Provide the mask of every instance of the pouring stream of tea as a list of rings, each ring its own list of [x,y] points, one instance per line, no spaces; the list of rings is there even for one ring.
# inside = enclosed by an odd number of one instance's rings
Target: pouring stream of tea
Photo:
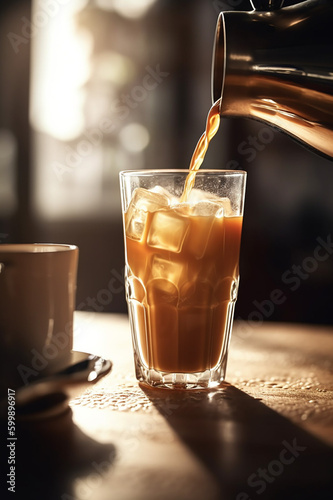
[[[207,118],[205,131],[200,138],[197,144],[191,159],[190,166],[189,168],[190,172],[187,177],[185,183],[184,189],[180,201],[182,202],[186,202],[195,182],[195,177],[196,173],[199,169],[204,159],[210,140],[214,137],[217,132],[219,128],[220,122],[220,113],[221,97],[213,105],[209,111]]]

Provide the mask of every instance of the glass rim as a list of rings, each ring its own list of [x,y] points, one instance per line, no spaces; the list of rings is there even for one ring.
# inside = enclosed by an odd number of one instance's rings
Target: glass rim
[[[45,253],[61,253],[76,250],[79,248],[75,245],[71,244],[45,243],[2,243],[0,246],[0,254],[8,253],[13,254],[24,254],[29,255]]]
[[[119,176],[131,176],[161,174],[175,174],[179,173],[184,174],[188,174],[192,172],[188,169],[138,169],[134,170],[124,170],[119,172]],[[230,176],[235,175],[246,176],[247,172],[243,170],[214,169],[200,169],[196,171],[192,171],[197,175],[207,174],[211,174],[230,175]]]

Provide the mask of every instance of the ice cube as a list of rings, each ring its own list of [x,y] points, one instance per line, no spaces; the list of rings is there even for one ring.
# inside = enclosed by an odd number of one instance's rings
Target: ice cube
[[[180,203],[174,204],[172,208],[178,213],[184,216],[190,216],[192,212],[193,205],[189,203],[185,202]]]
[[[135,205],[137,209],[146,211],[147,212],[153,212],[162,208],[170,205],[169,200],[167,196],[163,193],[153,192],[152,190],[148,190],[144,188],[137,188],[134,192],[131,202]]]
[[[192,203],[195,203],[199,201],[204,201],[208,200],[218,202],[222,198],[210,192],[195,188],[193,188],[190,193],[189,198],[188,196],[188,201]]]
[[[213,217],[217,217],[219,218],[223,217],[224,212],[224,208],[222,204],[210,201],[199,201],[192,206],[191,214],[194,216],[211,217],[213,223]]]
[[[199,202],[200,201],[207,200],[210,195],[211,194],[199,189],[193,188],[190,193],[188,198],[188,202],[193,203]]]
[[[148,234],[147,241],[148,245],[152,247],[171,251],[177,253],[181,251],[183,244],[189,228],[189,220],[185,217],[173,210],[161,211],[155,213],[151,222]]]
[[[219,198],[219,203],[223,206],[224,216],[228,217],[233,215],[233,210],[232,208],[230,199],[226,197],[221,197],[223,198]]]
[[[143,188],[137,188],[134,192],[125,217],[126,222],[125,227],[126,235],[133,240],[141,240],[145,227],[148,212],[153,212],[161,208],[169,206],[169,199],[163,194],[153,192]]]
[[[182,263],[171,261],[162,257],[158,255],[154,255],[152,259],[151,266],[151,276],[154,278],[163,278],[169,280],[178,286],[181,279],[185,279],[186,277],[187,266],[186,262]]]
[[[202,202],[206,201],[219,204],[223,206],[224,212],[224,216],[232,216],[233,212],[231,204],[230,199],[226,197],[220,197],[214,194],[198,189],[192,189],[188,199],[188,202],[192,204],[197,204],[198,202]]]
[[[160,194],[167,197],[169,201],[170,205],[175,205],[173,204],[179,203],[179,198],[175,196],[170,192],[166,189],[161,186],[158,185],[156,186],[150,190],[151,192]]]
[[[141,240],[142,236],[144,232],[147,216],[147,212],[137,210],[135,207],[129,207],[126,216],[126,235],[130,238],[134,240]]]
[[[191,224],[186,245],[190,252],[198,259],[202,258],[206,250],[212,228],[216,217],[223,217],[223,207],[219,204],[206,201],[200,201],[191,206]]]

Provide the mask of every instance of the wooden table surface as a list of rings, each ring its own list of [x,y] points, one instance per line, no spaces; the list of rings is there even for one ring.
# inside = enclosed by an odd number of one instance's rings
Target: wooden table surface
[[[326,499],[333,499],[333,328],[284,324],[265,323],[261,325],[235,324],[231,343],[226,383],[220,388],[210,391],[176,391],[140,388],[135,378],[128,318],[122,315],[79,312],[75,319],[75,349],[98,354],[113,361],[113,371],[95,385],[83,389],[70,403],[67,411],[52,417],[18,422],[17,458],[18,462],[16,498],[52,500],[171,500]]]

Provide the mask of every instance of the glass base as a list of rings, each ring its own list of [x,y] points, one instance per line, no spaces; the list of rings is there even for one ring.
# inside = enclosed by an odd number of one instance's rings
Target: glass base
[[[139,359],[136,357],[135,362],[136,376],[139,382],[152,387],[169,389],[188,390],[210,389],[218,387],[225,380],[226,362],[226,357],[223,364],[222,362],[218,368],[196,373],[173,373],[157,371],[153,369],[149,369],[141,364]]]

